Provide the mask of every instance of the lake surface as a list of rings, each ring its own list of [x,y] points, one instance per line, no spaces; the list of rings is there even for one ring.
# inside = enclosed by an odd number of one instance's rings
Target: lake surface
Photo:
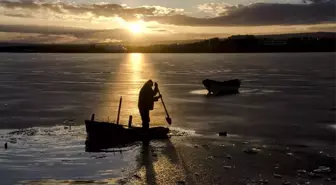
[[[10,54],[2,53],[0,57],[0,128],[20,128],[36,126],[51,126],[59,124],[63,124],[64,120],[74,120],[78,124],[83,124],[84,119],[90,118],[92,113],[96,113],[97,119],[115,121],[120,96],[124,97],[121,114],[121,121],[126,124],[129,115],[133,115],[135,124],[140,123],[140,118],[137,108],[137,98],[139,90],[146,80],[151,79],[158,82],[174,123],[174,126],[187,128],[201,132],[226,130],[232,133],[271,136],[316,137],[320,139],[332,139],[333,134],[318,135],[319,131],[329,133],[335,121],[335,53],[289,54]],[[200,82],[205,78],[224,80],[235,78],[243,80],[239,95],[211,98],[205,96],[206,92]],[[159,101],[151,115],[153,125],[165,125],[164,111]]]
[[[255,54],[22,54],[0,53],[0,127],[1,143],[10,142],[11,151],[2,151],[0,158],[3,167],[0,171],[3,177],[13,177],[18,173],[17,179],[4,178],[8,184],[22,180],[34,178],[70,178],[79,177],[94,178],[108,174],[118,178],[120,172],[113,171],[123,165],[131,163],[135,157],[134,152],[126,153],[121,161],[119,156],[110,156],[98,163],[94,160],[101,156],[85,153],[83,147],[85,138],[84,119],[89,119],[92,113],[96,113],[96,120],[115,121],[120,96],[123,97],[121,116],[121,123],[127,123],[128,115],[133,115],[133,123],[140,125],[140,118],[137,108],[137,101],[139,90],[148,79],[158,82],[164,99],[173,121],[173,127],[186,133],[211,136],[221,131],[226,131],[232,136],[253,137],[307,144],[317,143],[330,147],[335,145],[335,53]],[[224,80],[237,78],[242,80],[240,94],[220,97],[207,97],[201,82],[205,78]],[[156,102],[154,111],[151,112],[152,126],[166,126],[164,110],[160,102]],[[39,132],[33,137],[6,135],[14,129],[32,127]],[[77,126],[70,130],[64,130],[62,125],[67,124],[69,120],[74,121]],[[83,165],[90,165],[90,168],[81,171]]]

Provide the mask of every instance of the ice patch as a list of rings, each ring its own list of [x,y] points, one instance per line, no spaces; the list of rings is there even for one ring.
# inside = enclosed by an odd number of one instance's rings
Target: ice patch
[[[168,128],[170,129],[170,135],[173,136],[202,136],[199,134],[197,134],[195,130],[185,129],[178,127],[172,127]]]
[[[240,93],[245,94],[253,94],[260,95],[274,93],[281,92],[281,91],[269,89],[255,89],[245,88],[241,88],[243,89],[239,90]]]
[[[170,98],[170,101],[181,102],[196,103],[204,103],[204,101],[202,100],[195,100],[189,99],[175,98]]]
[[[330,127],[336,130],[336,124],[332,125],[330,125]]]
[[[256,94],[258,95],[263,94],[267,94],[280,92],[282,91],[270,89],[260,89],[254,88],[256,89],[248,88],[241,88],[239,91],[240,93],[245,94]],[[201,95],[207,95],[208,93],[209,92],[205,89],[196,89],[198,90],[193,90],[189,92],[190,94]]]
[[[204,89],[198,89],[200,90],[195,90],[188,92],[191,94],[203,95],[207,95],[208,93],[208,91]]]

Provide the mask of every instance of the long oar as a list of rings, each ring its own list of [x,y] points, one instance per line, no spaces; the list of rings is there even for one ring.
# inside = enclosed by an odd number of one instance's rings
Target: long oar
[[[158,93],[159,93],[162,104],[165,110],[167,116],[166,119],[167,122],[170,126],[172,123],[172,119],[170,117],[164,102],[160,92],[158,88]]]

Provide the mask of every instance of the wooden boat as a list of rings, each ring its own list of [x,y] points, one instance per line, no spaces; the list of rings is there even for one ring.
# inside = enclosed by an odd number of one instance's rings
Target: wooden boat
[[[128,124],[128,128],[124,127],[123,125],[119,125],[119,120],[122,102],[122,97],[120,97],[118,112],[116,124],[115,123],[95,121],[95,114],[92,115],[90,120],[85,120],[85,123],[87,135],[87,139],[85,143],[86,145],[86,151],[93,152],[98,152],[102,150],[100,149],[105,149],[127,144],[132,142],[139,141],[147,142],[153,139],[167,139],[168,135],[169,129],[164,127],[157,127],[146,129],[139,127],[132,127],[132,116],[130,115]]]
[[[123,145],[137,141],[146,141],[154,139],[164,139],[168,138],[169,129],[164,127],[156,127],[145,130],[140,127],[133,127],[127,128],[123,126],[114,123],[104,122],[100,122],[92,120],[85,120],[86,131],[87,133],[86,147],[87,151],[93,151],[103,149],[110,148],[118,146]]]
[[[203,84],[208,91],[208,95],[219,95],[234,94],[239,93],[239,90],[241,82],[239,79],[236,79],[225,81],[222,82],[208,79],[206,79],[202,81]]]

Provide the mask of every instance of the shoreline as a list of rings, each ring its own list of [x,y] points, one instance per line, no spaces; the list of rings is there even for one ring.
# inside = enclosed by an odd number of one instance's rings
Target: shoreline
[[[53,178],[44,178],[34,177],[34,179],[23,179],[17,182],[25,185],[46,184],[135,184],[242,184],[284,184],[289,182],[292,184],[334,184],[336,179],[335,174],[336,158],[334,149],[330,147],[324,147],[317,145],[302,145],[294,141],[291,145],[258,138],[230,135],[226,137],[214,136],[206,136],[199,134],[194,134],[181,131],[176,133],[172,133],[172,137],[168,140],[157,140],[151,141],[149,145],[138,142],[130,145],[125,148],[112,149],[108,152],[90,153],[84,152],[83,139],[78,143],[83,147],[78,148],[84,161],[92,161],[97,167],[98,176],[93,177],[82,175],[78,176],[69,174],[64,174],[63,169],[68,165],[65,163],[75,163],[78,154],[70,152],[65,152],[65,156],[75,159],[67,159],[60,163],[58,167],[62,174],[56,175],[58,170],[55,169]],[[7,154],[19,150],[23,146],[13,149],[13,146],[20,145],[18,139],[18,143],[13,143],[9,145],[9,149],[6,150]],[[35,143],[41,141],[34,141],[35,136],[28,136],[24,139],[18,134],[18,138]],[[322,166],[326,166],[330,170],[322,173],[314,172]],[[72,133],[61,128],[55,129],[58,132],[64,132],[64,136]],[[84,171],[89,168],[97,168],[87,164],[79,168]],[[107,166],[104,161],[112,161]],[[44,138],[52,137],[47,134]],[[52,148],[57,142],[55,144],[47,146]],[[72,178],[66,178],[66,176],[72,176]],[[59,151],[56,150],[56,156]],[[74,130],[80,129],[75,127]],[[0,169],[3,173],[4,169]]]

